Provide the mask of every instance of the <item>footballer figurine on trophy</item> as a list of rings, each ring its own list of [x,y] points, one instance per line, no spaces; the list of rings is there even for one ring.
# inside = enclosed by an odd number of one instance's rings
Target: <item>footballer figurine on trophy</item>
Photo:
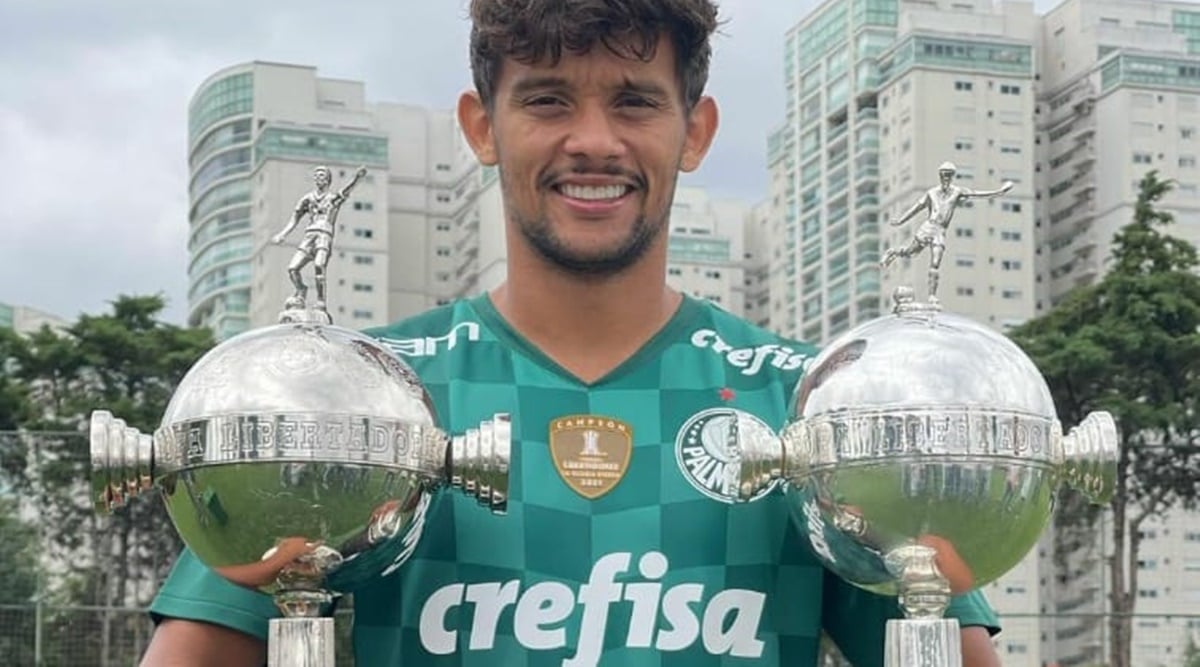
[[[338,212],[354,187],[367,172],[365,167],[360,166],[352,179],[337,191],[331,191],[332,173],[328,167],[321,165],[312,170],[315,188],[300,198],[291,217],[284,228],[270,240],[275,244],[282,244],[304,216],[309,216],[310,221],[304,232],[304,236],[287,268],[289,278],[295,290],[294,294],[284,304],[284,322],[306,312],[307,287],[301,276],[301,270],[309,263],[313,263],[316,298],[309,313],[327,323],[332,321],[326,309],[326,278],[329,257],[331,253]]]
[[[958,169],[951,162],[944,162],[938,169],[940,184],[928,190],[899,218],[889,223],[893,226],[901,226],[923,209],[927,209],[927,219],[917,230],[909,244],[899,249],[891,248],[886,250],[880,263],[882,267],[887,267],[898,257],[910,257],[918,254],[927,247],[931,250],[928,274],[928,303],[935,307],[938,303],[937,293],[941,260],[945,251],[945,234],[959,205],[970,198],[992,198],[1009,192],[1014,186],[1013,182],[1006,180],[998,190],[976,191],[953,184]]]

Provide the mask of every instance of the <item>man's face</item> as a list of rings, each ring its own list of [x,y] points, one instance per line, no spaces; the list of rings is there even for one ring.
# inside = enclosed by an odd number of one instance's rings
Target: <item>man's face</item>
[[[477,97],[468,96],[459,104],[465,129],[482,162],[499,166],[507,217],[531,248],[545,260],[574,274],[611,275],[636,263],[666,228],[678,171],[698,168],[716,127],[716,107],[710,99],[703,100],[689,113],[684,106],[671,43],[663,38],[652,62],[622,59],[599,45],[586,55],[566,54],[556,66],[526,65],[508,59],[502,66],[491,113],[483,109]]]
[[[328,172],[324,171],[318,171],[314,173],[314,183],[319,190],[324,190],[330,185],[330,176]]]
[[[948,170],[944,170],[939,172],[940,182],[943,187],[949,187],[953,180],[954,176],[954,172]]]

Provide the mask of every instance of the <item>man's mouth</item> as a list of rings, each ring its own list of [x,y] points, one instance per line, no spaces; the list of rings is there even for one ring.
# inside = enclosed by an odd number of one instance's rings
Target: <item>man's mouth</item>
[[[601,201],[618,199],[632,190],[631,186],[618,184],[606,185],[583,185],[567,183],[556,185],[555,190],[564,196],[574,199],[589,201]]]

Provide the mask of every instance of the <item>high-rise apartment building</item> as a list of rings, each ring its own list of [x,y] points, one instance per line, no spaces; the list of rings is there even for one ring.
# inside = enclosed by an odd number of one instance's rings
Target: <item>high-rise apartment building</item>
[[[1038,222],[1043,246],[1038,265],[1040,308],[1049,309],[1073,288],[1096,281],[1104,272],[1113,233],[1132,220],[1139,179],[1152,168],[1178,183],[1162,204],[1174,213],[1177,224],[1169,231],[1195,243],[1200,240],[1200,74],[1200,7],[1193,3],[1156,0],[1067,0],[1044,16],[1040,33],[1040,107],[1038,116],[1041,211]]]
[[[946,307],[1000,327],[1021,322],[1033,313],[1034,202],[1034,41],[1037,26],[1030,4],[994,4],[984,0],[832,0],[821,5],[785,36],[786,123],[769,138],[769,158],[777,220],[782,220],[783,269],[794,295],[774,305],[780,330],[818,343],[888,309],[892,286],[911,284],[925,294],[929,251],[879,270],[880,248],[906,244],[925,217],[918,215],[900,230],[888,227],[928,189],[938,184],[938,165],[951,160],[958,168],[956,184],[976,190],[994,189],[1007,179],[1017,187],[999,200],[972,200],[956,214],[940,269],[939,296]]]
[[[738,315],[744,314],[746,301],[745,269],[746,227],[750,209],[740,202],[710,198],[702,188],[679,186],[676,190],[672,205],[668,243],[668,284],[685,293],[709,300]]]
[[[198,88],[189,108],[190,211],[189,324],[209,326],[222,339],[251,327],[271,323],[292,289],[286,274],[306,221],[280,246],[269,243],[272,236],[284,228],[300,197],[313,188],[312,169],[321,164],[333,170],[333,188],[343,187],[360,164],[369,170],[340,209],[329,273],[328,298],[334,319],[353,328],[363,328],[415,313],[455,297],[473,285],[478,246],[479,217],[474,205],[483,174],[464,143],[451,112],[388,103],[368,104],[362,82],[318,78],[313,67],[256,62],[234,66],[215,73]],[[311,264],[302,271],[311,298],[315,298]]]
[[[1038,123],[1039,214],[1040,254],[1037,261],[1038,309],[1050,309],[1074,288],[1095,282],[1104,275],[1114,232],[1132,220],[1139,179],[1152,168],[1177,183],[1161,204],[1175,215],[1176,223],[1167,232],[1197,243],[1200,239],[1200,9],[1195,3],[1142,0],[1066,0],[1044,16],[1039,34],[1040,87]],[[1133,664],[1170,664],[1179,661],[1187,640],[1200,641],[1200,618],[1193,615],[1200,605],[1200,562],[1189,556],[1200,543],[1195,514],[1178,510],[1144,528],[1138,565],[1139,589],[1133,632]],[[1108,627],[1086,616],[1107,609],[1108,581],[1093,569],[1112,549],[1101,542],[1068,558],[1065,575],[1057,579],[1056,612],[1079,615],[1060,619],[1053,633],[1063,665],[1085,665],[1106,658]],[[1107,519],[1095,536],[1100,541],[1110,528]]]

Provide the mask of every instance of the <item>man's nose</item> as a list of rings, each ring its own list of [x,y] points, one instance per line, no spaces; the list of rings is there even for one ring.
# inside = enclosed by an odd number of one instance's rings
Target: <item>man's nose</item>
[[[584,157],[592,159],[609,161],[621,157],[625,152],[626,148],[624,140],[621,135],[619,125],[608,110],[599,104],[582,106],[577,110],[575,118],[564,146],[565,151],[574,157]]]

